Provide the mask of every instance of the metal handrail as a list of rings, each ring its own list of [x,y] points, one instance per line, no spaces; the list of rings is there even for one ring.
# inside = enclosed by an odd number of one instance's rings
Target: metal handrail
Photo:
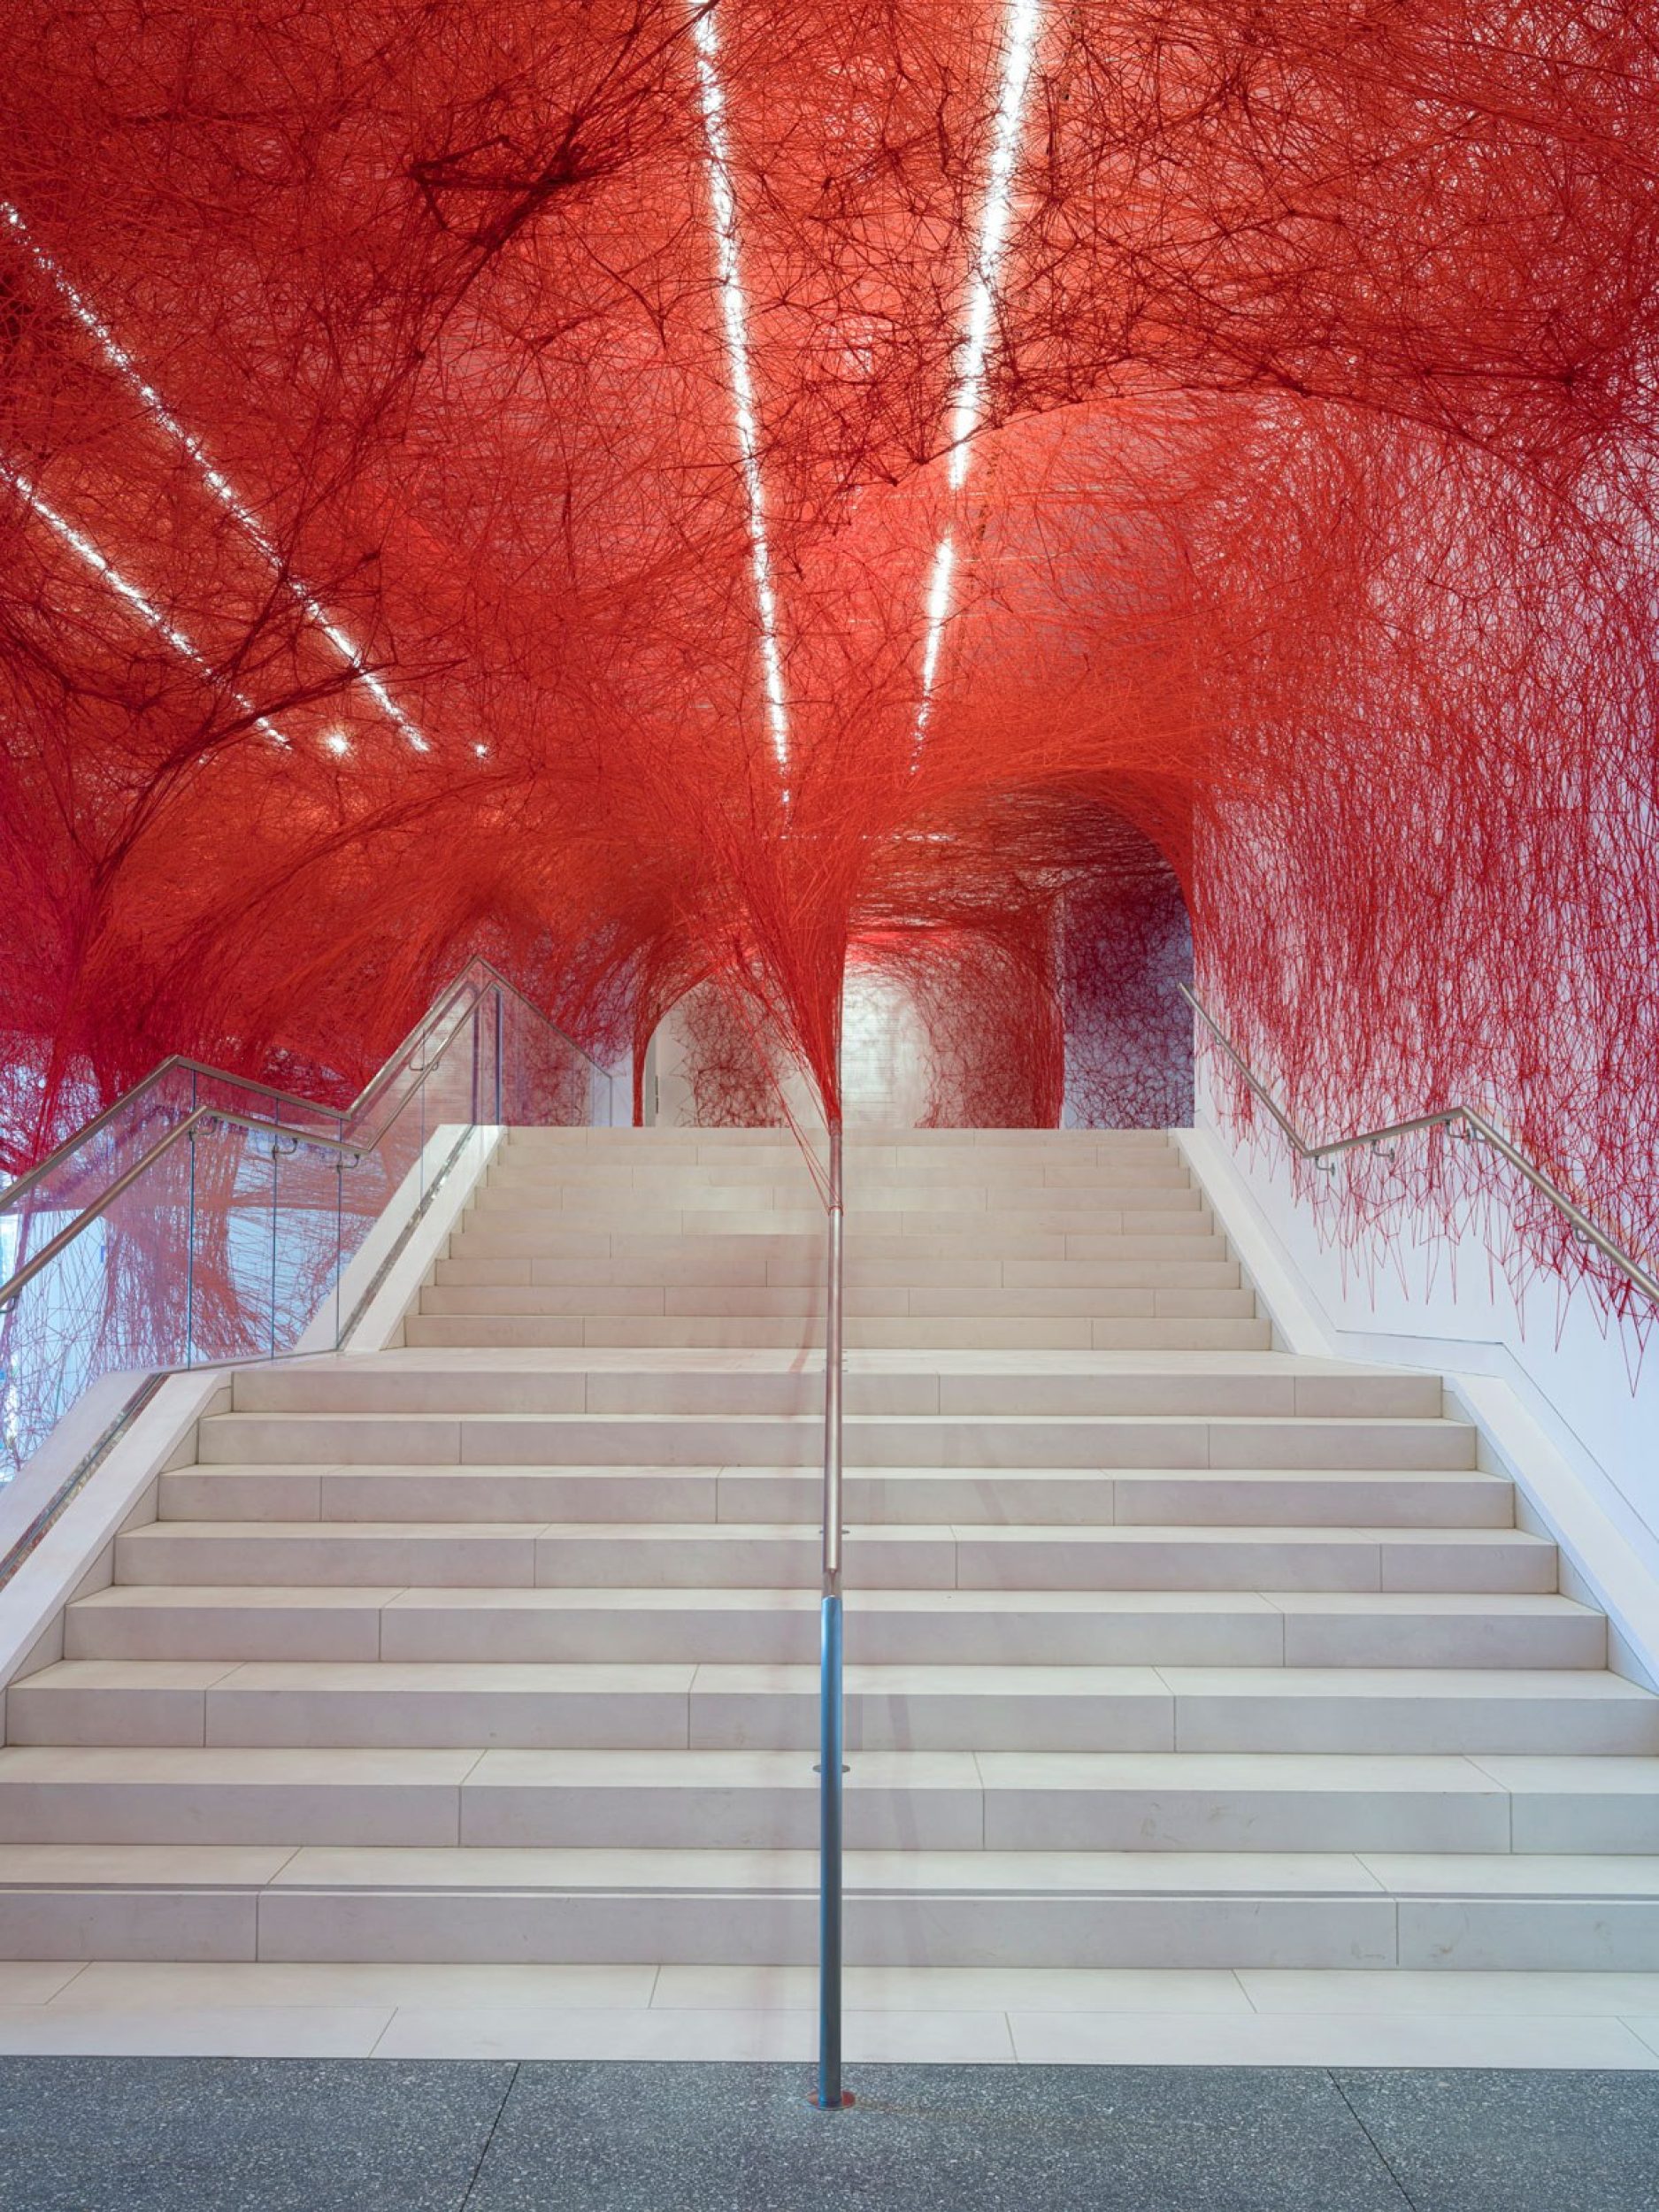
[[[490,987],[512,997],[588,1064],[591,1071],[608,1079],[607,1070],[488,960],[480,956],[470,962],[440,1002],[418,1022],[340,1118],[346,1126],[360,1114],[395,1076],[403,1056],[442,1019],[462,991],[472,983],[475,971],[485,979],[477,995]]]
[[[556,1024],[488,960],[475,957],[419,1018],[346,1108],[327,1107],[260,1080],[234,1073],[182,1055],[171,1055],[29,1170],[0,1190],[0,1212],[9,1210],[111,1121],[170,1073],[176,1071],[251,1092],[345,1128],[365,1110],[396,1076],[409,1051],[445,1017],[462,992],[473,985],[474,972],[480,972],[488,985],[514,997],[600,1074],[606,1074],[600,1064]]]
[[[11,1302],[32,1280],[176,1144],[193,1137],[196,1126],[208,1122],[240,1126],[256,1134],[269,1133],[296,1147],[304,1144],[340,1152],[342,1165],[356,1165],[397,1116],[389,1117],[375,1137],[358,1146],[319,1133],[283,1128],[276,1122],[260,1121],[212,1106],[200,1106],[166,1132],[143,1156],[83,1208],[73,1219],[0,1286],[0,1307]],[[399,1103],[398,1113],[412,1092]]]
[[[323,1133],[287,1127],[276,1120],[257,1120],[226,1108],[202,1104],[175,1124],[129,1168],[77,1212],[76,1217],[0,1286],[0,1308],[12,1302],[35,1276],[99,1217],[174,1145],[192,1137],[196,1127],[209,1121],[338,1152],[342,1169],[359,1164],[364,1154],[373,1152],[416,1094],[436,1062],[407,1071],[400,1069],[412,1038],[426,1035],[446,1016],[465,988],[472,988],[473,1007],[482,1002],[491,989],[509,991],[535,1013],[534,1005],[481,959],[470,967],[364,1089],[342,1122],[356,1116],[363,1102],[385,1089],[400,1071],[409,1072],[412,1079],[392,1109],[372,1133],[346,1141]],[[546,1024],[596,1070],[599,1064],[549,1021]],[[251,1085],[266,1094],[287,1097],[266,1085]],[[473,983],[472,969],[480,969],[488,980]]]
[[[178,1054],[163,1059],[150,1072],[80,1128],[33,1168],[0,1190],[0,1211],[11,1208],[95,1136],[116,1116],[133,1105],[146,1092],[173,1071],[186,1071],[199,1079],[227,1083],[340,1123],[347,1118],[347,1110],[325,1108],[256,1079],[237,1076]]]
[[[1659,1306],[1659,1277],[1633,1257],[1545,1172],[1522,1153],[1510,1139],[1479,1109],[1456,1104],[1338,1139],[1316,1143],[1302,1136],[1217,1021],[1190,988],[1179,982],[1177,987],[1240,1073],[1250,1091],[1267,1110],[1299,1157],[1317,1164],[1343,1153],[1439,1127],[1461,1124],[1510,1164],[1561,1213],[1579,1240],[1592,1246],[1650,1301]]]

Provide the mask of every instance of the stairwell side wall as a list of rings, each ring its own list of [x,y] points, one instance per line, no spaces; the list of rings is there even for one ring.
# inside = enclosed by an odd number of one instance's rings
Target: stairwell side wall
[[[1239,1141],[1218,1111],[1201,1070],[1194,1128],[1174,1133],[1286,1350],[1426,1369],[1443,1375],[1452,1407],[1479,1428],[1483,1463],[1516,1481],[1520,1506],[1562,1548],[1563,1590],[1607,1612],[1617,1671],[1659,1687],[1659,1346],[1642,1362],[1633,1331],[1601,1327],[1588,1294],[1575,1295],[1558,1317],[1555,1294],[1543,1283],[1521,1307],[1479,1240],[1449,1253],[1442,1242],[1431,1269],[1429,1225],[1402,1219],[1390,1248],[1347,1249],[1323,1241],[1314,1211],[1296,1197],[1287,1152],[1275,1135]]]

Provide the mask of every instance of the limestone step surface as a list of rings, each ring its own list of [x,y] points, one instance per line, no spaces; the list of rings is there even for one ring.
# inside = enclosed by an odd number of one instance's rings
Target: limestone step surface
[[[1256,1320],[1217,1318],[971,1317],[909,1316],[853,1317],[843,1325],[848,1350],[975,1348],[982,1349],[1218,1350],[1268,1349],[1271,1326]],[[427,1314],[412,1317],[405,1325],[405,1340],[413,1347],[518,1348],[576,1347],[821,1348],[823,1331],[814,1319],[748,1315],[618,1316],[583,1320],[580,1316]]]
[[[382,1656],[373,1662],[63,1661],[11,1690],[7,1734],[12,1745],[387,1748],[455,1747],[582,1748],[595,1742],[623,1748],[810,1750],[817,1741],[818,1684],[816,1668],[710,1663],[400,1663]],[[849,1750],[1333,1751],[1363,1740],[1373,1753],[1659,1754],[1659,1701],[1611,1675],[1578,1671],[1010,1665],[853,1663],[846,1672],[846,1733]]]
[[[994,1471],[899,1467],[850,1470],[846,1478],[846,1511],[859,1527],[972,1523],[1014,1527],[1106,1525],[1510,1528],[1514,1498],[1508,1481],[1476,1470],[1356,1473],[1340,1470],[1023,1469]],[[748,1467],[333,1466],[230,1463],[173,1470],[160,1479],[161,1517],[166,1521],[365,1521],[778,1523],[810,1525],[820,1503],[821,1475],[809,1469]]]
[[[1659,1970],[1659,1856],[1185,1852],[956,1851],[849,1851],[845,1863],[848,1961],[858,1965],[972,1964],[995,1966],[1403,1968]],[[810,1963],[817,1939],[817,1858],[812,1852],[426,1847],[0,1846],[0,1951],[9,1957],[171,1960],[572,1962],[728,1964]]]
[[[869,1963],[1659,1968],[1659,1697],[1609,1670],[1606,1622],[1561,1589],[1557,1555],[1429,1374],[1286,1355],[1177,1147],[1162,1132],[863,1132],[849,1141],[847,1513],[848,1956]],[[70,1604],[60,1652],[9,1690],[0,1770],[0,1955],[41,1957],[810,1962],[815,1947],[823,1210],[788,1132],[523,1130],[507,1136],[387,1352],[249,1369],[112,1550],[113,1581]]]
[[[1608,1640],[1602,1617],[1562,1595],[1219,1591],[860,1590],[846,1618],[847,1649],[855,1663],[1308,1667],[1604,1669]],[[68,1659],[438,1661],[643,1661],[808,1663],[817,1657],[819,1613],[810,1589],[288,1586],[118,1585],[80,1600],[65,1624]]]
[[[848,1466],[937,1466],[992,1470],[1027,1467],[1211,1469],[1322,1468],[1409,1471],[1472,1470],[1474,1432],[1455,1422],[1436,1419],[1237,1416],[940,1415],[850,1413],[843,1425]],[[230,1413],[211,1416],[199,1425],[203,1464],[285,1462],[299,1464],[649,1465],[720,1464],[812,1466],[822,1455],[822,1413],[734,1414],[664,1410],[646,1413]]]
[[[846,1538],[849,1576],[862,1591],[918,1588],[1085,1590],[1548,1590],[1557,1578],[1554,1545],[1517,1529],[1178,1528],[1152,1525],[999,1526],[853,1526]],[[793,1524],[290,1522],[161,1522],[128,1530],[116,1540],[115,1571],[122,1583],[421,1584],[441,1586],[810,1586],[821,1547],[817,1530]]]
[[[0,1842],[388,1844],[757,1849],[812,1847],[818,1833],[818,1788],[810,1752],[743,1749],[272,1747],[13,1746],[0,1753]],[[1301,1754],[865,1750],[849,1762],[846,1797],[849,1847],[973,1850],[1395,1850],[1535,1854],[1646,1852],[1659,1813],[1659,1760],[1624,1755]]]

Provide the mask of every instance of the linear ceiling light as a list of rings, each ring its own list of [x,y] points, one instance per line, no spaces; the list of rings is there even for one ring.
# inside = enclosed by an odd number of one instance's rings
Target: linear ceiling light
[[[259,712],[248,696],[225,683],[197,645],[119,570],[90,539],[50,505],[29,480],[11,468],[0,468],[0,472],[35,512],[106,585],[168,644],[250,718],[253,726],[277,745],[287,748],[289,742],[274,723]]]
[[[741,278],[738,211],[731,164],[713,0],[688,0],[717,247],[717,268],[737,441],[745,488],[769,732],[787,800],[789,762],[788,724],[775,595],[768,545],[759,453],[759,431],[749,357],[748,307]]]
[[[380,679],[365,664],[360,650],[303,583],[293,575],[259,520],[213,462],[202,442],[181,424],[101,317],[50,255],[35,242],[18,208],[0,200],[0,219],[18,237],[35,265],[50,282],[80,325],[94,340],[108,363],[135,392],[153,420],[194,460],[208,489],[283,581],[304,613],[319,629],[350,671],[415,750],[430,750],[429,741],[396,703]]]
[[[1004,28],[1000,92],[979,239],[971,270],[966,314],[958,349],[951,410],[947,483],[952,495],[960,491],[967,477],[972,441],[981,417],[986,360],[995,314],[999,272],[1007,242],[1024,108],[1041,18],[1041,0],[1009,0]],[[948,526],[936,549],[927,592],[920,697],[915,734],[918,752],[932,703],[945,625],[950,611],[955,550],[952,531]]]

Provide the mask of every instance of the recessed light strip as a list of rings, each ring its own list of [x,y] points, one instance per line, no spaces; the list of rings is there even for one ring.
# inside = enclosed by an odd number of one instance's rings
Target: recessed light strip
[[[1041,0],[1009,0],[1004,28],[1002,79],[979,234],[971,272],[966,313],[959,347],[951,408],[947,484],[952,495],[961,490],[968,473],[972,447],[982,411],[986,359],[994,320],[999,271],[1007,243],[1024,110],[1041,19]],[[938,668],[944,626],[949,616],[955,553],[952,534],[948,527],[936,549],[926,602],[920,697],[915,741],[918,749],[927,723]]]
[[[713,0],[688,0],[716,240],[720,303],[738,446],[745,488],[769,733],[788,800],[789,737],[776,601],[768,543],[759,452],[759,428],[749,357],[748,305],[742,282],[737,201],[733,178]]]
[[[252,726],[280,747],[288,748],[290,741],[242,693],[224,684],[210,661],[192,640],[120,572],[91,540],[53,507],[27,478],[10,468],[0,468],[0,472],[46,526],[105,582],[107,586],[171,647],[251,718]]]
[[[302,581],[293,576],[259,520],[214,463],[201,441],[182,425],[110,328],[52,257],[35,242],[18,208],[0,199],[0,219],[16,234],[36,267],[48,279],[81,326],[94,340],[110,365],[134,391],[152,419],[195,462],[207,488],[283,581],[307,617],[315,624],[373,699],[416,750],[429,750],[429,741],[397,703],[380,678],[365,664],[360,649]]]

